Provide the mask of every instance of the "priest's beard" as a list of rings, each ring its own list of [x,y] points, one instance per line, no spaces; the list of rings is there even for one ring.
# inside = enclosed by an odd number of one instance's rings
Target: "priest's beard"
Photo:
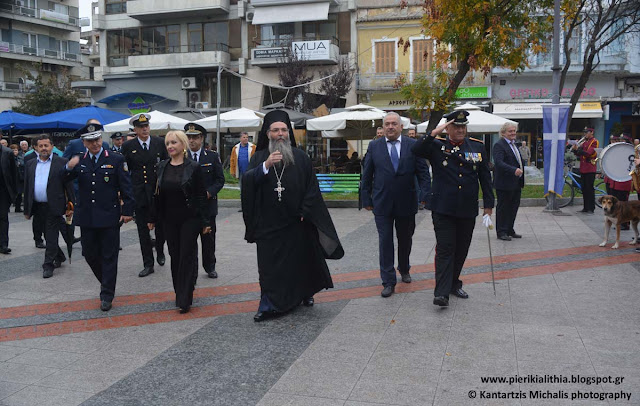
[[[292,148],[289,139],[279,138],[275,139],[269,139],[269,152],[272,153],[278,150],[283,156],[282,163],[286,166],[290,166],[294,165],[294,157]]]

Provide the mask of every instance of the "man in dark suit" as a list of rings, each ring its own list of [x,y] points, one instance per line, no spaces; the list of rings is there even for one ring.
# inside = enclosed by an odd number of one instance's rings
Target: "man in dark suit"
[[[17,192],[17,168],[14,156],[12,150],[4,146],[0,146],[0,253],[5,254],[10,254],[12,249],[8,248],[9,238],[8,232],[9,228],[8,214],[11,204],[15,201]],[[0,139],[3,137],[0,134]]]
[[[415,229],[415,215],[418,209],[418,200],[414,179],[418,177],[422,194],[419,201],[424,202],[431,187],[428,167],[424,159],[417,158],[411,150],[416,141],[407,137],[401,137],[402,125],[398,113],[387,113],[383,122],[385,136],[370,142],[362,176],[362,203],[365,209],[373,211],[379,236],[379,262],[383,288],[381,295],[388,298],[395,292],[396,278],[394,259],[393,227],[395,222],[398,244],[398,268],[403,282],[411,283],[409,258],[412,245],[412,239]]]
[[[188,123],[185,127],[185,132],[189,140],[189,149],[188,154],[189,158],[199,163],[201,167],[207,194],[207,201],[209,212],[209,223],[211,228],[211,232],[206,234],[200,233],[201,242],[202,258],[203,268],[210,278],[217,278],[215,250],[216,217],[218,213],[218,208],[217,195],[224,185],[225,180],[221,162],[218,154],[212,151],[208,151],[203,148],[203,143],[206,132],[206,128],[194,123]]]
[[[24,212],[25,218],[30,219],[33,215],[34,219],[44,225],[44,232],[46,247],[43,267],[43,278],[51,277],[55,268],[59,268],[66,258],[58,244],[60,232],[64,223],[63,215],[67,213],[67,202],[74,202],[74,194],[71,182],[65,180],[65,166],[68,161],[52,153],[53,147],[49,134],[43,134],[38,137],[36,146],[38,158],[28,161],[25,170],[25,205]]]
[[[134,204],[130,180],[124,158],[119,154],[111,152],[101,146],[102,132],[85,133],[82,138],[87,151],[82,157],[75,156],[68,164],[68,178],[77,178],[79,186],[78,202],[75,215],[77,224],[82,228],[82,245],[84,256],[95,276],[101,284],[101,311],[110,311],[115,293],[120,234],[119,229],[121,223],[126,223],[132,220],[133,208]]]
[[[157,163],[168,158],[167,150],[162,139],[150,135],[150,128],[149,124],[150,114],[141,113],[132,117],[129,122],[133,127],[137,137],[124,143],[121,150],[130,171],[135,202],[135,218],[138,231],[144,266],[143,270],[139,273],[139,277],[145,277],[154,272],[154,266],[153,247],[148,226],[149,220],[148,216],[156,186],[157,175],[156,170]],[[163,248],[165,241],[162,224],[158,223],[155,228],[156,236],[155,245],[158,265],[162,266],[166,263]]]
[[[493,155],[495,168],[494,173],[494,186],[496,190],[497,199],[496,216],[496,230],[498,239],[506,241],[510,241],[514,238],[521,238],[521,235],[517,234],[514,229],[514,223],[520,203],[522,189],[524,186],[524,171],[523,160],[518,148],[515,143],[517,128],[517,124],[505,123],[500,130],[501,137],[496,143],[493,148]]]

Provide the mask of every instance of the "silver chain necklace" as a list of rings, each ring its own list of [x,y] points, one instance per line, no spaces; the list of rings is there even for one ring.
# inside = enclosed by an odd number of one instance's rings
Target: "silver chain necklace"
[[[276,176],[277,182],[277,186],[274,190],[278,195],[278,201],[281,201],[282,193],[285,189],[282,185],[281,180],[285,170],[286,166],[287,165],[283,165],[283,167],[282,171],[279,176],[277,170],[277,169],[275,165],[274,166],[274,172]]]

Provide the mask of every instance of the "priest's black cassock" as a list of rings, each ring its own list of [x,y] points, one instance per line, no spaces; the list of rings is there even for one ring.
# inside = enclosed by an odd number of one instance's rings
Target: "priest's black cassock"
[[[285,312],[300,304],[302,300],[324,289],[332,288],[333,284],[325,258],[340,259],[344,253],[332,221],[321,194],[310,158],[301,150],[295,147],[295,139],[288,116],[282,111],[272,111],[265,116],[256,151],[243,178],[242,207],[246,230],[245,239],[250,243],[257,242],[258,271],[261,290],[261,301],[259,311],[272,311]],[[267,131],[273,122],[284,122],[288,126],[295,164],[283,168],[281,163],[273,166],[264,175],[263,164],[269,156]],[[278,196],[276,170],[281,179],[281,201]]]

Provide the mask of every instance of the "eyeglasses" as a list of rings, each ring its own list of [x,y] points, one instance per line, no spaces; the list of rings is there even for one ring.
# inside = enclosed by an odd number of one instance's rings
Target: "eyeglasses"
[[[271,129],[268,131],[272,134],[276,134],[280,133],[285,134],[289,134],[289,130],[286,128],[282,128],[278,129]]]

